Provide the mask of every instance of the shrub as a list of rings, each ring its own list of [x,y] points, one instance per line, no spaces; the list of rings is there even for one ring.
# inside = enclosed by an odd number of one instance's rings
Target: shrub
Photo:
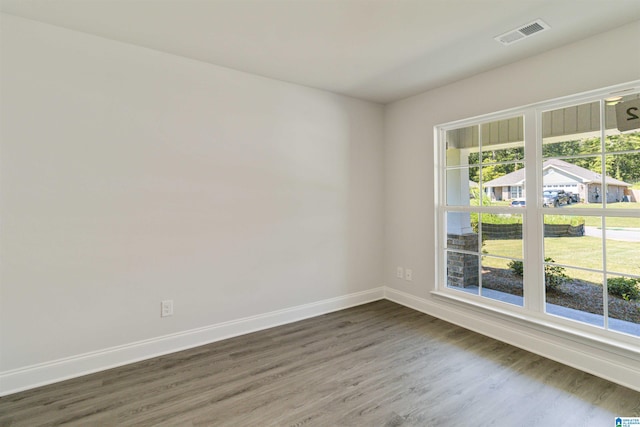
[[[544,268],[545,278],[545,287],[547,291],[555,290],[569,278],[565,273],[565,268],[559,266],[546,264]],[[521,277],[523,276],[523,262],[521,261],[512,260],[508,264],[508,266],[516,276]],[[555,262],[551,257],[545,258],[545,262],[550,263]]]
[[[544,269],[544,285],[548,292],[555,290],[567,280],[568,276],[564,273],[565,269],[557,265],[553,265],[545,264]],[[522,277],[524,271],[524,266],[521,261],[512,260],[507,265],[516,276]],[[545,262],[556,262],[551,258],[544,258]]]
[[[544,270],[545,276],[545,287],[547,291],[551,291],[555,290],[562,284],[566,281],[568,277],[565,273],[565,268],[555,265],[545,264]],[[549,257],[548,257],[544,259],[546,263],[552,263],[556,261]]]
[[[512,270],[515,275],[519,277],[523,277],[523,263],[524,262],[520,261],[513,260],[508,263],[508,267]]]
[[[640,280],[638,279],[621,277],[616,277],[612,278],[608,278],[607,281],[608,293],[612,295],[616,295],[628,300],[635,300],[640,299],[640,287],[639,289]]]
[[[544,215],[544,224],[555,224],[557,225],[568,224],[575,227],[580,225],[585,224],[585,218],[583,217],[560,215]]]

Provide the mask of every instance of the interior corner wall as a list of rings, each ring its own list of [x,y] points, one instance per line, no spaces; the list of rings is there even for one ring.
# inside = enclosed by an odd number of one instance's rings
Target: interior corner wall
[[[451,121],[464,119],[636,80],[640,77],[640,21],[592,37],[449,85],[389,104],[385,106],[385,254],[384,285],[424,298],[429,298],[429,292],[435,289],[435,263],[434,222],[435,218],[434,185],[434,126]],[[413,269],[413,282],[408,282],[396,277],[396,265]]]
[[[383,106],[257,76],[2,14],[1,254],[0,374],[187,331],[366,292],[381,286],[383,233]],[[168,299],[174,301],[174,316],[160,318],[160,301]]]
[[[640,77],[640,20],[630,24],[509,65],[498,68],[452,84],[405,99],[385,106],[385,249],[384,282],[389,288],[445,313],[450,312],[450,306],[430,294],[435,288],[435,242],[434,223],[435,219],[434,182],[434,126],[451,121],[463,119],[636,80]],[[396,266],[413,269],[413,281],[409,282],[396,277]],[[497,332],[476,322],[479,331],[491,335]]]

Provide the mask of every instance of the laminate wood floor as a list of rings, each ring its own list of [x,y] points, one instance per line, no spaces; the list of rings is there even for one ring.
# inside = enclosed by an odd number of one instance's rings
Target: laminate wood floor
[[[444,426],[455,425],[498,426],[614,426],[614,416],[640,416],[640,393],[453,325],[388,301],[372,303],[106,371],[0,398],[0,426],[96,425],[107,426],[151,425],[188,426]]]

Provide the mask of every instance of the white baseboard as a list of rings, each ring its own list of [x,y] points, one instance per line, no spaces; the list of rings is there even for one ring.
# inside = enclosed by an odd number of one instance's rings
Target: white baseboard
[[[0,396],[6,395],[175,352],[320,315],[382,299],[386,299],[457,325],[606,379],[640,392],[640,365],[636,356],[627,357],[613,351],[607,351],[605,346],[597,345],[554,331],[517,321],[510,321],[501,316],[461,308],[453,304],[446,304],[427,300],[386,286],[370,290],[204,327],[52,361],[0,373]]]
[[[253,316],[128,344],[43,363],[0,373],[0,396],[5,395],[89,374],[159,356],[281,325],[382,299],[384,298],[384,288],[379,288]]]
[[[546,326],[487,312],[481,312],[462,308],[456,305],[431,301],[387,287],[384,292],[386,299],[492,338],[515,346],[558,362],[592,374],[640,392],[640,365],[637,354],[610,347],[604,344],[551,328]]]

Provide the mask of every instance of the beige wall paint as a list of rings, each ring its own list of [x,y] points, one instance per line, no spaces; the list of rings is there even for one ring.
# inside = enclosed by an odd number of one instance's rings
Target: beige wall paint
[[[1,372],[336,297],[379,287],[382,274],[383,109],[380,105],[239,72],[14,17],[2,15],[2,35],[1,304],[0,308]],[[160,300],[174,299],[175,316],[160,319]]]

